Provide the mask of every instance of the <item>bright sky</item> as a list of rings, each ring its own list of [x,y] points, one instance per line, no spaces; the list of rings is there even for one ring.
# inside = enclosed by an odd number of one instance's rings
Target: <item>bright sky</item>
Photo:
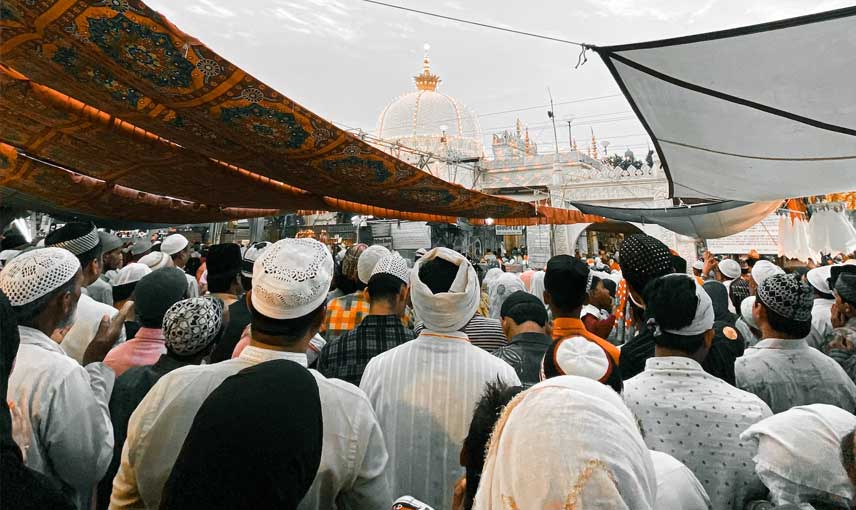
[[[592,128],[599,141],[611,140],[610,152],[630,148],[644,154],[648,139],[599,57],[590,51],[587,64],[575,70],[579,47],[470,26],[352,0],[146,0],[148,4],[185,31],[280,92],[333,122],[373,132],[381,109],[398,95],[415,89],[411,78],[420,72],[424,43],[431,44],[432,70],[443,79],[439,89],[478,112],[488,154],[490,134],[512,128],[518,115],[544,151],[553,150],[553,131],[546,114],[548,86],[556,103],[557,119],[575,118],[573,135],[580,147],[588,147]],[[385,0],[389,3],[466,19],[598,45],[626,43],[720,30],[843,7],[854,2],[843,0],[535,0],[513,2],[506,0]],[[560,148],[568,148],[567,122],[561,122],[558,133]]]

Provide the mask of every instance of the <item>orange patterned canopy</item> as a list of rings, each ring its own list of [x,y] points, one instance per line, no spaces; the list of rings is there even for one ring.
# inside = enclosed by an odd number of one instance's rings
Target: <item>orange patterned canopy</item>
[[[185,223],[274,214],[282,210],[335,209],[395,218],[449,221],[459,217],[478,219],[501,218],[524,224],[592,222],[600,219],[572,211],[550,209],[475,192],[431,176],[343,131],[253,77],[180,30],[156,12],[137,0],[4,0],[0,6],[0,120],[0,200],[17,192],[62,210],[100,217]]]

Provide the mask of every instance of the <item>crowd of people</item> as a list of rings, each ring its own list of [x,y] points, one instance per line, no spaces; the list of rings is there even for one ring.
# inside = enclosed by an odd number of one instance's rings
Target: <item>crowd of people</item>
[[[229,243],[200,248],[178,233],[157,244],[142,239],[130,245],[88,223],[69,222],[35,245],[21,244],[0,254],[0,355],[1,506],[12,509],[297,509],[304,510],[715,509],[850,509],[856,502],[856,265],[849,261],[789,272],[756,254],[719,260],[709,254],[690,266],[655,237],[628,236],[607,261],[557,254],[541,269],[512,274],[496,264],[481,277],[466,256],[444,247],[422,250],[410,261],[382,246],[354,245],[336,254],[314,239],[286,239],[243,247]]]

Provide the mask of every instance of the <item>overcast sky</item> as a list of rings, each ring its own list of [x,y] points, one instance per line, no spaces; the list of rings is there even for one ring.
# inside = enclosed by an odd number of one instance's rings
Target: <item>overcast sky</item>
[[[553,132],[545,111],[548,86],[552,92],[559,120],[575,117],[573,134],[580,147],[588,146],[591,128],[599,140],[611,140],[610,152],[629,148],[644,153],[648,139],[599,57],[590,51],[588,63],[575,70],[579,49],[574,46],[470,26],[352,0],[147,0],[147,4],[225,57],[279,91],[331,121],[373,132],[381,109],[398,95],[415,89],[411,78],[420,71],[424,43],[431,44],[432,69],[443,81],[438,90],[452,96],[478,113],[485,141],[491,133],[511,128],[518,115],[544,150],[552,150]],[[481,0],[385,0],[389,3],[560,38],[600,45],[636,42],[731,28],[853,5],[851,0]],[[559,147],[567,148],[567,122],[558,128]],[[507,110],[526,109],[518,112],[495,114]]]

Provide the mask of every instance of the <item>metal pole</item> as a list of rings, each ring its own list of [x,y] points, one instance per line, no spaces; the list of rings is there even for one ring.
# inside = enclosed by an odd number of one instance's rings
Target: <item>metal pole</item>
[[[567,120],[569,133],[569,148],[572,149],[573,149],[572,131],[571,128],[572,121],[571,120]]]

